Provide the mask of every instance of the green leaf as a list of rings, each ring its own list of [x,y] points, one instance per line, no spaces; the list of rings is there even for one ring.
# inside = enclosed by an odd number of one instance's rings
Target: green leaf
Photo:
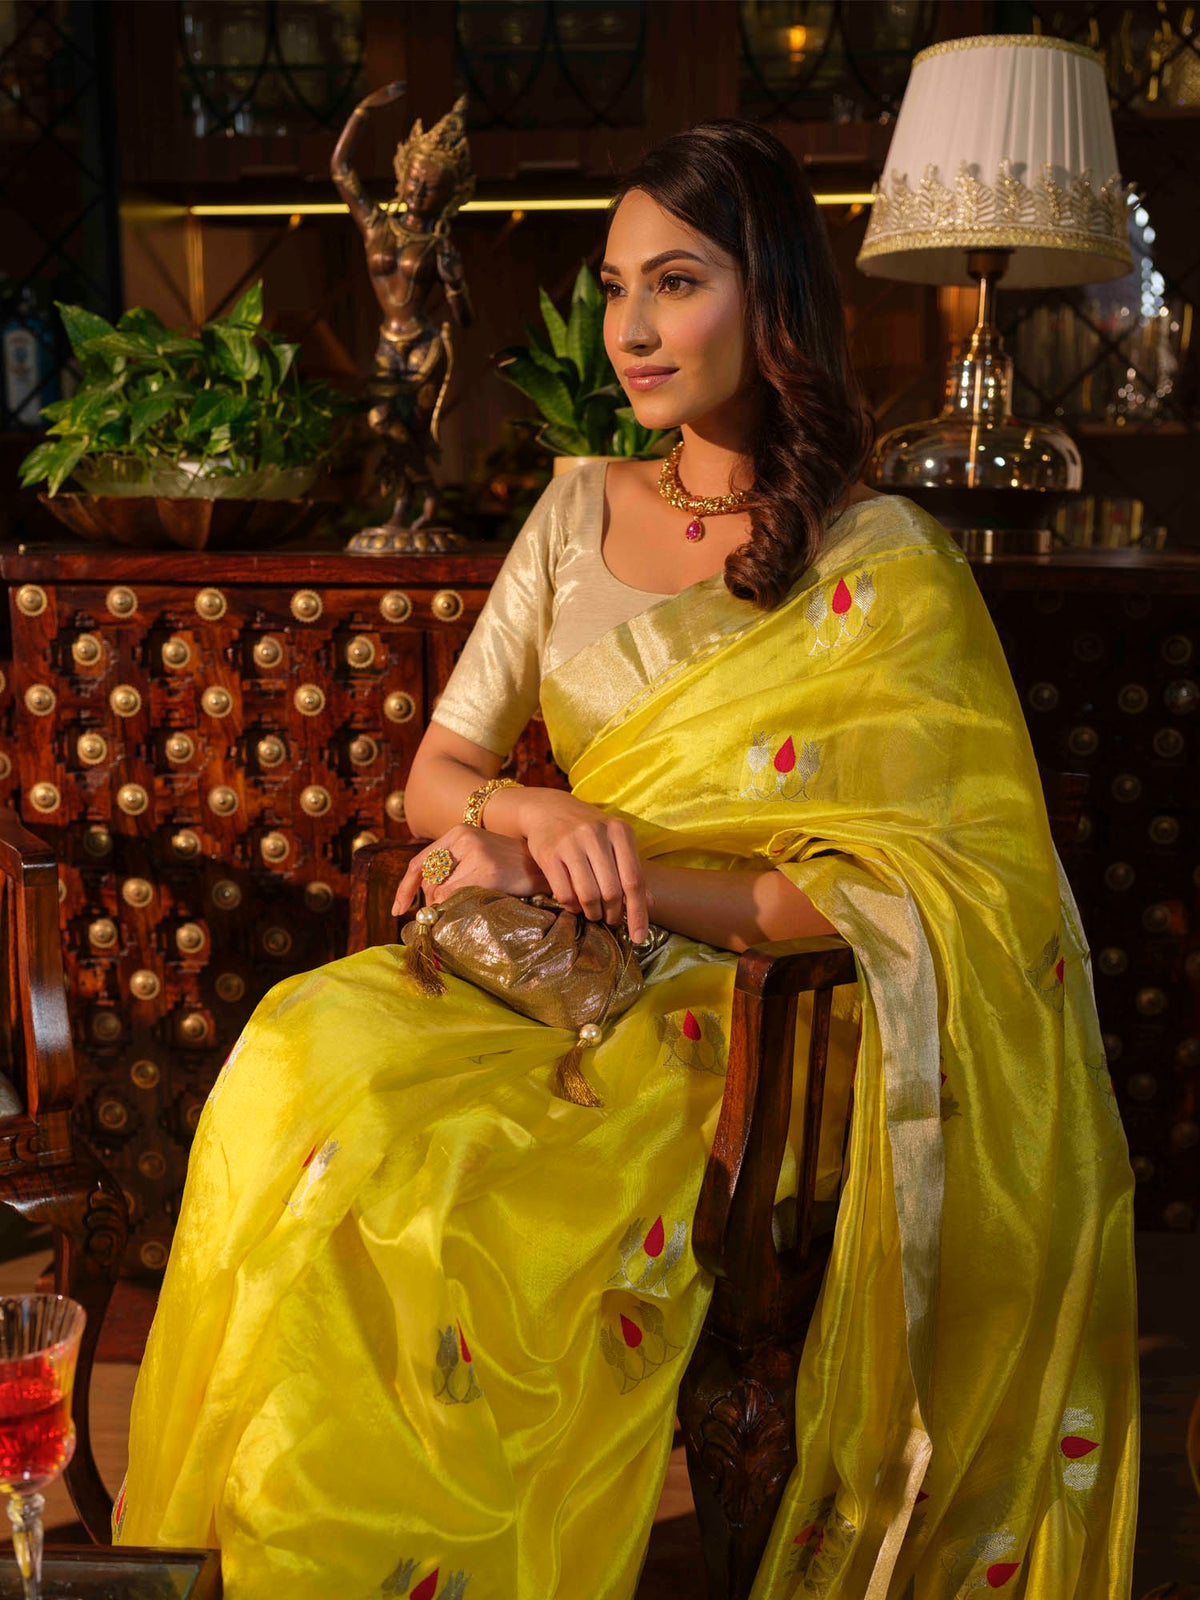
[[[532,399],[548,422],[571,431],[576,430],[577,424],[571,393],[562,377],[546,372],[524,352],[510,354],[498,369],[501,377]]]
[[[161,340],[172,338],[171,332],[156,314],[144,307],[131,307],[122,314],[116,325],[117,331],[139,334],[157,345]]]
[[[585,388],[592,388],[591,378],[596,360],[597,347],[602,344],[600,325],[591,307],[581,300],[575,300],[572,304],[567,330],[567,354],[574,361],[578,371],[580,385]]]
[[[529,349],[531,354],[536,351],[542,352],[549,356],[551,352],[542,334],[528,317],[522,317],[522,328],[528,342]]]
[[[114,331],[111,325],[103,318],[79,306],[55,301],[73,350],[78,356],[83,354],[82,346],[91,340]]]
[[[215,354],[222,371],[235,380],[248,380],[257,375],[260,366],[259,353],[255,348],[252,335],[240,328],[218,326],[211,329],[215,342]]]
[[[600,284],[593,274],[585,260],[581,265],[572,292],[572,304],[580,303],[594,307],[598,306],[603,310],[604,298]]]
[[[191,440],[197,440],[206,432],[226,426],[234,420],[247,408],[248,398],[225,391],[210,389],[200,392],[191,408],[184,431],[184,438]]]
[[[587,438],[579,430],[568,428],[561,428],[553,424],[546,424],[539,430],[538,439],[556,454],[569,455],[586,455],[594,453],[590,448]]]
[[[130,444],[135,443],[146,430],[159,422],[175,408],[176,398],[168,395],[153,394],[132,404],[129,411],[130,427]]]
[[[228,323],[257,327],[261,325],[263,314],[263,284],[261,278],[246,291],[228,315]]]
[[[544,288],[539,288],[539,301],[543,318],[550,336],[552,352],[560,357],[568,354],[566,324]]]
[[[115,364],[118,358],[160,364],[162,358],[154,341],[140,334],[113,331],[88,339],[79,352],[84,355],[100,355],[108,362]]]
[[[48,478],[48,494],[54,497],[62,483],[85,453],[86,442],[76,439],[65,439],[53,442],[48,441],[38,446],[21,464],[21,482],[26,486],[43,478]]]
[[[299,345],[278,339],[269,338],[261,350],[260,374],[263,392],[268,395],[274,394],[283,383],[292,367],[299,349]]]

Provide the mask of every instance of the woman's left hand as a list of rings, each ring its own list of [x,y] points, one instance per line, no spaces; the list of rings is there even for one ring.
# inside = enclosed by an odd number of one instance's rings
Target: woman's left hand
[[[549,885],[523,841],[459,823],[416,854],[398,888],[392,908],[392,915],[401,916],[412,904],[423,886],[427,903],[438,904],[460,888],[467,886],[497,889],[508,894],[525,897],[549,893]],[[454,862],[453,872],[439,884],[422,883],[422,871],[426,857],[437,847],[448,850]]]

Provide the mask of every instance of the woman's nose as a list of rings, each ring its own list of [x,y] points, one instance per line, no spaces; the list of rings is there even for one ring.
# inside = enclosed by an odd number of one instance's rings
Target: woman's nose
[[[632,312],[622,322],[619,328],[617,342],[619,349],[632,353],[654,348],[658,342],[657,337],[651,324],[644,316]]]

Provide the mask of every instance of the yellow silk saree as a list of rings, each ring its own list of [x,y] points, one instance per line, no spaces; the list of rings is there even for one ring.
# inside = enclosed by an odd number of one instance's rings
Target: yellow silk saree
[[[840,1197],[832,1255],[798,1374],[797,1459],[754,1590],[754,1600],[947,1600],[979,1591],[1037,1600],[1128,1600],[1139,1449],[1131,1172],[1099,1038],[1085,940],[1052,847],[1033,756],[999,643],[965,561],[941,529],[907,501],[888,496],[856,506],[783,605],[763,615],[708,579],[602,636],[544,679],[541,702],[556,753],[579,797],[629,819],[647,858],[784,870],[854,946],[860,983],[836,994],[817,1198]],[[691,1219],[721,1100],[734,957],[673,935],[652,960],[645,994],[583,1059],[601,1110],[554,1098],[554,1064],[571,1042],[452,977],[440,999],[421,996],[396,945],[376,948],[281,982],[258,1005],[213,1089],[198,1128],[176,1240],[133,1405],[129,1475],[114,1516],[119,1541],[220,1547],[230,1599],[628,1600],[634,1593],[671,1444],[675,1393],[712,1293],[691,1252]],[[853,1080],[854,1108],[844,1170],[840,1131]],[[790,1157],[776,1198],[796,1192]]]

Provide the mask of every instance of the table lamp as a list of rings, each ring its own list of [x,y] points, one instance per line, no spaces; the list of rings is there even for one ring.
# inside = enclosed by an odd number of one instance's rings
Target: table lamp
[[[864,274],[937,285],[979,285],[978,319],[969,342],[948,361],[943,409],[938,417],[902,426],[879,438],[866,475],[878,488],[930,490],[951,510],[947,525],[978,525],[968,506],[974,499],[1006,505],[1017,526],[1040,514],[1054,491],[1077,491],[1083,482],[1080,453],[1067,432],[1051,423],[1019,420],[1011,414],[1012,365],[993,322],[996,285],[1017,288],[1059,286],[1119,277],[1131,272],[1126,193],[1118,169],[1103,58],[1084,46],[1041,35],[983,35],[941,42],[916,54],[857,263]],[[993,511],[988,520],[1011,520]]]

